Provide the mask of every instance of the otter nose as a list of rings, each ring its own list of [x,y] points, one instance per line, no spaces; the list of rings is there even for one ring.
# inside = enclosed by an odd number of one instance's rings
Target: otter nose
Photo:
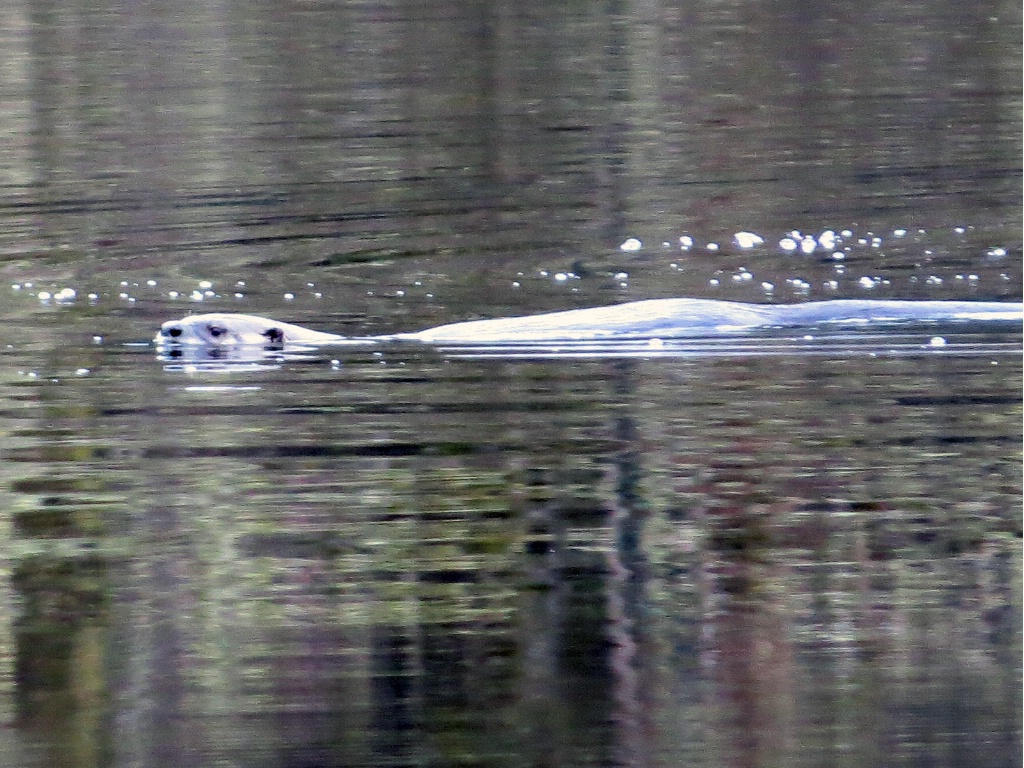
[[[161,333],[165,336],[172,338],[177,338],[181,336],[183,332],[182,328],[179,326],[173,325],[171,326],[165,326],[161,328]]]

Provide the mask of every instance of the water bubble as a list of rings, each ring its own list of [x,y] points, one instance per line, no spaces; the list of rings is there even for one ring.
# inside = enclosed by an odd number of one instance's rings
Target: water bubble
[[[1002,258],[1006,256],[1008,252],[1006,248],[1002,247],[997,247],[989,249],[984,256],[995,259]]]
[[[204,289],[211,289],[213,285],[211,281],[205,280],[199,282],[199,288]]]
[[[568,280],[568,274],[560,272],[554,275],[555,281],[560,282],[564,282]]]
[[[745,282],[753,280],[753,275],[745,266],[741,266],[736,273],[732,274],[732,280],[735,282]]]
[[[900,228],[893,231],[893,236],[897,238],[901,238],[907,235],[907,230]]]
[[[289,301],[294,300],[295,296],[295,294],[290,292],[288,292],[283,295],[284,300]]]
[[[680,245],[683,250],[687,250],[693,246],[694,242],[693,237],[686,235],[680,236],[679,241]]]
[[[946,345],[947,341],[942,337],[936,336],[929,339],[929,346],[936,347],[941,347]]]
[[[628,252],[634,252],[638,251],[643,247],[641,241],[636,238],[627,238],[619,247],[621,251]]]
[[[628,279],[629,275],[625,272],[619,272],[615,274],[614,279],[620,281]]]
[[[714,252],[719,250],[719,246],[717,243],[711,242],[709,243],[708,243],[706,247],[708,251],[710,251]]]
[[[743,249],[748,249],[764,244],[764,239],[757,234],[743,231],[734,234],[734,239],[737,245]]]
[[[797,241],[790,237],[786,237],[779,241],[779,246],[783,251],[790,252],[797,250],[798,245]]]
[[[817,246],[817,242],[813,237],[807,236],[802,239],[800,243],[800,250],[806,255],[813,253]]]
[[[877,284],[876,279],[866,276],[860,278],[858,282],[861,288],[866,289],[871,289],[875,288]]]

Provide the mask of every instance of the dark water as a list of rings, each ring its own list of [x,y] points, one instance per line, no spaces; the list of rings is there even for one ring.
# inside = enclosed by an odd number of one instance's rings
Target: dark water
[[[81,768],[467,766],[1014,766],[1021,756],[1021,329],[972,325],[814,338],[766,336],[683,347],[457,354],[405,345],[345,350],[230,367],[159,362],[149,342],[159,323],[197,309],[238,309],[353,335],[407,331],[447,322],[671,295],[777,302],[837,298],[1021,299],[1020,12],[1006,4],[776,2],[691,4],[211,2],[200,6],[142,1],[5,4],[0,23],[0,766]]]

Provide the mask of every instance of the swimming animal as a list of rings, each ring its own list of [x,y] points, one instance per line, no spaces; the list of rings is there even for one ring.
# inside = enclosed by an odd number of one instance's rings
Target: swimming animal
[[[562,311],[519,317],[459,322],[416,332],[354,339],[254,315],[223,313],[193,315],[163,323],[154,341],[162,349],[263,347],[277,350],[290,346],[312,346],[390,341],[409,341],[433,344],[510,344],[532,342],[630,340],[710,337],[760,329],[821,326],[964,321],[1024,321],[1024,304],[1005,302],[877,300],[833,300],[786,305],[751,304],[717,300],[678,298],[645,300],[604,307]]]

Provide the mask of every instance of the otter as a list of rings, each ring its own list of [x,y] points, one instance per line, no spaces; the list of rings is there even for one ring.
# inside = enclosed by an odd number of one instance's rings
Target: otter
[[[705,299],[680,298],[643,300],[604,307],[559,311],[528,316],[459,322],[410,333],[354,338],[315,330],[254,315],[223,313],[193,315],[163,323],[154,341],[160,349],[261,347],[266,349],[405,341],[433,344],[502,344],[586,341],[642,340],[711,337],[774,328],[793,328],[848,325],[968,321],[1001,321],[1020,322],[1024,317],[1024,305],[1013,302],[881,300],[830,300],[787,305],[764,305]]]

